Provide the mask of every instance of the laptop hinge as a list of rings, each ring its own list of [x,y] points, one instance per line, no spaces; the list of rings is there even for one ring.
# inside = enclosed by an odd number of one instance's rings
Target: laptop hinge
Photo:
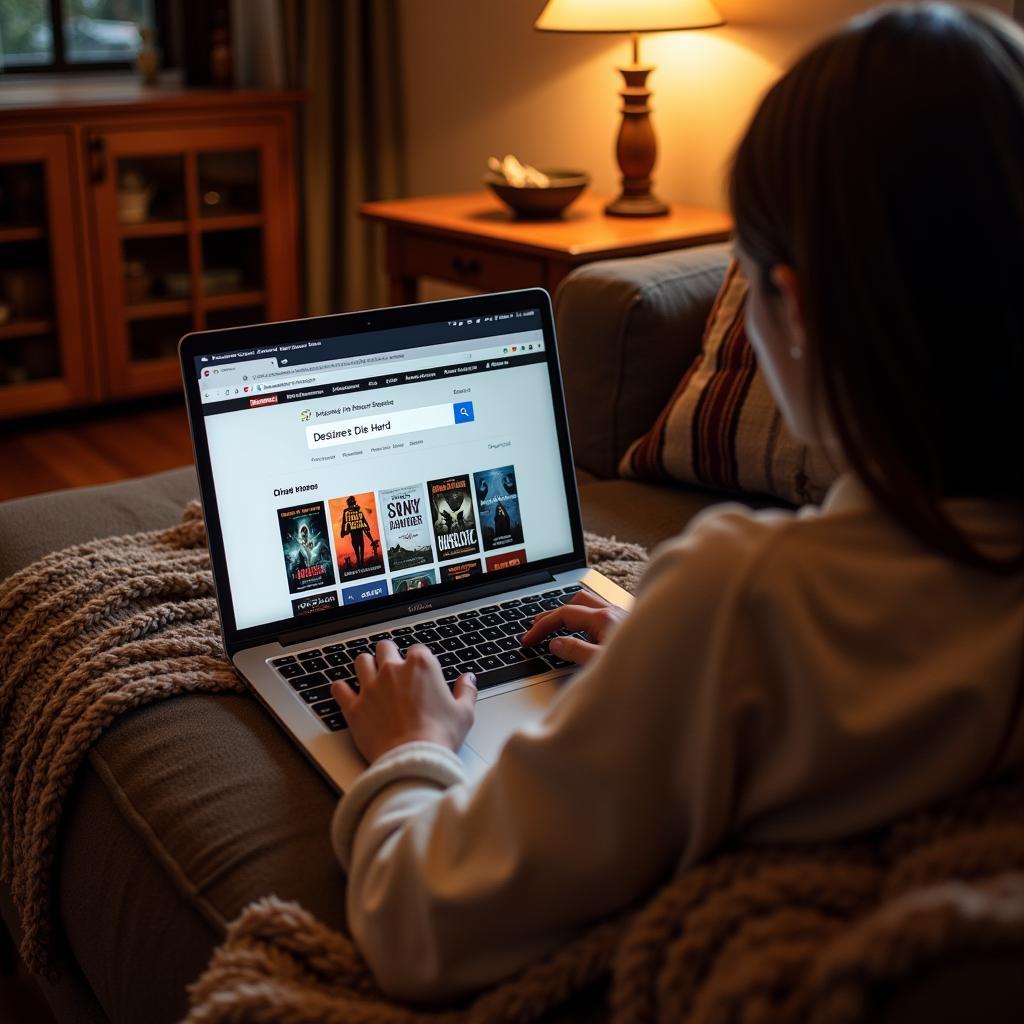
[[[346,617],[344,620],[303,630],[295,630],[280,634],[277,639],[281,646],[285,647],[315,639],[334,632],[344,632],[402,618],[413,614],[424,613],[452,605],[465,603],[490,595],[552,582],[555,578],[549,570],[524,574],[515,580],[516,587],[510,587],[511,581],[507,580],[467,588],[458,592],[412,601],[409,605],[386,608],[360,616]]]

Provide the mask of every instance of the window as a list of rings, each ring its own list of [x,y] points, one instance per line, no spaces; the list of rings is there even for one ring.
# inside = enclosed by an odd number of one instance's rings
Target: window
[[[162,4],[157,0],[0,0],[0,67],[4,72],[59,71],[128,67],[138,52],[141,42],[140,29],[153,29],[156,44],[160,45]]]

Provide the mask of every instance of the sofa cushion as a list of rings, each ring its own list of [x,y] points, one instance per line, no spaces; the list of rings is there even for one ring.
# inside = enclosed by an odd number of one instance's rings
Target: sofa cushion
[[[556,297],[556,321],[566,402],[576,465],[605,479],[617,475],[618,461],[630,443],[651,426],[681,376],[699,351],[701,334],[729,257],[729,246],[718,244],[657,255],[595,262],[574,270],[564,281]]]
[[[820,503],[837,472],[822,453],[796,442],[787,430],[747,338],[744,325],[747,284],[734,261],[730,266],[709,318],[700,355],[693,362],[652,427],[629,447],[619,466],[623,476],[652,480],[672,479],[727,491],[772,495],[795,504]]]

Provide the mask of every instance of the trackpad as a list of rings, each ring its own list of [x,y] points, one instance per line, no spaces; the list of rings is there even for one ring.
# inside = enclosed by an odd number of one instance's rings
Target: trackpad
[[[522,728],[540,720],[555,697],[560,691],[565,681],[565,677],[543,681],[477,701],[475,722],[464,743],[489,763],[493,763],[510,735]]]

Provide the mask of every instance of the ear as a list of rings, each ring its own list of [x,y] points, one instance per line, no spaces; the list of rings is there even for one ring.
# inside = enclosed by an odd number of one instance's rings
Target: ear
[[[779,294],[781,311],[783,318],[783,325],[791,346],[791,355],[798,359],[806,355],[807,341],[803,291],[794,269],[786,264],[779,264],[772,268],[769,275],[771,282]]]

